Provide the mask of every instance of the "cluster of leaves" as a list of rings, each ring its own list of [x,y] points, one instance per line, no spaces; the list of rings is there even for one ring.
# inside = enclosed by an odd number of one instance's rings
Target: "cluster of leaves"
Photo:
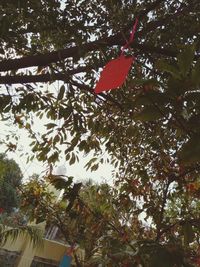
[[[188,194],[188,199],[185,201],[185,193],[171,192],[169,190],[166,202],[167,207],[164,212],[161,207],[163,204],[163,197],[159,191],[153,185],[149,185],[149,189],[132,184],[132,188],[127,189],[123,183],[123,193],[121,188],[113,188],[106,184],[96,185],[89,182],[84,185],[80,184],[74,184],[65,178],[52,175],[50,178],[53,185],[58,189],[64,190],[62,197],[55,201],[55,195],[50,193],[45,181],[33,179],[24,186],[22,197],[23,200],[21,208],[30,218],[35,219],[39,222],[46,221],[47,228],[51,226],[57,226],[59,239],[56,240],[67,242],[72,245],[78,244],[85,252],[84,266],[97,266],[102,263],[105,266],[146,266],[144,267],[162,266],[164,260],[165,267],[184,266],[193,266],[198,261],[199,239],[199,218],[195,217],[200,204],[198,198],[194,199],[192,195]],[[82,266],[83,263],[77,258],[77,266]],[[186,186],[184,190],[188,191]]]
[[[0,206],[3,212],[9,213],[13,211],[13,208],[17,208],[19,205],[19,194],[18,189],[21,183],[22,178],[22,174],[20,169],[16,162],[13,160],[7,159],[5,154],[0,154]]]
[[[20,192],[19,190],[21,185],[22,175],[21,171],[19,167],[15,161],[7,158],[5,154],[0,154],[0,172],[1,170],[0,177],[0,246],[4,246],[8,240],[10,242],[15,240],[20,236],[29,237],[34,247],[35,246],[41,245],[42,241],[42,234],[41,230],[37,227],[31,226],[27,226],[27,218],[24,213],[19,212],[19,206],[21,205],[20,200]]]
[[[12,242],[16,241],[19,236],[24,236],[25,238],[29,238],[33,247],[36,247],[41,246],[42,248],[42,238],[43,234],[41,230],[36,226],[31,226],[23,225],[25,226],[16,225],[16,224],[11,226],[11,228],[4,224],[3,225],[4,222],[0,220],[0,246],[4,246],[7,242]]]

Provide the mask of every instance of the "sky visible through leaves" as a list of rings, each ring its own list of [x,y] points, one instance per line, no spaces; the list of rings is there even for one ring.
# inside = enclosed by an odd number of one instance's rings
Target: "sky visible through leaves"
[[[0,134],[2,138],[5,138],[9,133],[14,132],[15,135],[19,137],[19,149],[12,151],[7,151],[7,146],[1,143],[0,149],[0,153],[6,152],[7,156],[15,160],[20,167],[23,174],[25,180],[35,173],[40,175],[40,176],[44,175],[47,167],[46,165],[36,159],[34,159],[27,163],[27,156],[32,154],[30,145],[31,141],[28,136],[27,132],[23,129],[19,129],[17,126],[9,124],[5,121],[0,121]],[[107,182],[112,184],[113,179],[112,174],[113,167],[109,164],[104,164],[96,171],[91,172],[90,170],[86,171],[84,167],[92,155],[88,154],[87,157],[81,154],[79,163],[77,163],[71,166],[64,159],[58,163],[55,169],[56,173],[62,175],[73,176],[75,179],[75,181],[91,179],[97,182]],[[40,119],[33,115],[33,118],[35,127],[34,131],[40,133],[45,131],[44,125],[48,123],[48,119]],[[48,89],[51,91],[59,91],[60,84],[58,82],[51,85]],[[13,141],[9,139],[8,142]],[[64,147],[61,148],[64,150]]]

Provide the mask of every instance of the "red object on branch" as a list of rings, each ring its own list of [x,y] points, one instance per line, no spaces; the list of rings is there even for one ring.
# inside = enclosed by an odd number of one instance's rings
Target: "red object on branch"
[[[112,89],[116,89],[121,86],[124,82],[127,76],[132,64],[134,60],[134,57],[126,57],[122,55],[118,58],[110,61],[104,68],[102,72],[99,80],[95,88],[95,93],[100,93],[103,91],[107,91]]]
[[[0,214],[4,212],[4,210],[1,206],[0,209]]]
[[[102,91],[106,91],[114,89],[116,89],[122,85],[126,79],[127,76],[132,64],[133,63],[135,58],[133,56],[129,57],[125,57],[124,54],[124,50],[128,48],[129,48],[130,44],[133,42],[136,29],[138,23],[138,19],[136,19],[135,23],[134,23],[132,32],[131,33],[129,41],[123,46],[121,54],[117,59],[114,59],[107,63],[102,72],[101,73],[100,78],[95,88],[95,93],[101,93]]]

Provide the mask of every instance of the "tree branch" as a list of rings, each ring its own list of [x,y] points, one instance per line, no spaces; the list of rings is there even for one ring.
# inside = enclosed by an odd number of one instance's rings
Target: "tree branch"
[[[49,73],[33,75],[10,75],[0,76],[0,84],[22,84],[27,83],[50,82],[58,80],[65,81],[68,76],[75,74],[86,72],[93,70],[95,68],[93,67],[98,68],[103,66],[103,63],[99,63],[94,66],[81,66],[77,68],[67,70],[66,73]]]
[[[157,231],[157,235],[156,240],[157,241],[160,239],[161,235],[161,229],[164,215],[165,207],[167,201],[167,197],[170,184],[171,184],[171,180],[169,179],[167,183],[165,188],[164,189],[162,202],[160,214],[159,223]]]
[[[120,103],[111,96],[107,94],[101,93],[97,95],[100,96],[112,103],[116,106],[121,110],[123,110],[123,107],[121,103]],[[87,91],[93,94],[94,96],[95,94],[94,90],[90,87],[88,85],[79,83],[73,80],[71,83],[79,88],[79,89]]]
[[[75,70],[70,71],[66,74],[59,73],[53,74],[48,73],[46,74],[36,75],[32,75],[12,76],[7,76],[9,75],[4,76],[0,76],[0,84],[19,84],[38,83],[49,82],[53,81],[60,80],[64,82],[69,82],[68,77],[69,74],[75,73]],[[81,90],[86,91],[94,95],[95,95],[95,93],[93,89],[87,85],[73,80],[71,80],[70,83],[75,86]],[[116,106],[122,110],[124,110],[123,109],[122,105],[111,96],[106,94],[100,93],[102,94],[98,94],[98,95],[112,103]],[[77,69],[81,72],[81,68]],[[84,68],[82,68],[83,72]]]
[[[97,50],[103,47],[117,45],[124,45],[124,38],[120,32],[112,36],[88,43],[83,44],[81,47],[77,46],[71,47],[64,49],[44,54],[40,54],[31,56],[28,56],[21,58],[4,60],[0,62],[0,72],[23,68],[38,66],[46,66],[53,63],[72,57],[82,56],[82,50],[85,53],[95,50]],[[163,54],[169,56],[173,56],[177,55],[173,51],[166,49],[154,47],[144,44],[140,44],[134,43],[133,47],[146,52],[153,52]],[[149,12],[153,10],[161,3],[166,1],[161,0],[157,0],[152,4],[138,14],[139,20],[146,16]],[[127,31],[130,25],[124,29]]]
[[[64,74],[56,73],[58,74],[54,74],[46,73],[48,74],[34,75],[21,75],[10,76],[8,75],[4,76],[0,76],[0,84],[18,84],[35,83],[51,82],[58,80],[65,81],[67,76]]]
[[[84,44],[81,47],[77,46],[72,47],[61,50],[48,53],[44,54],[40,54],[32,56],[22,57],[24,58],[12,59],[4,60],[0,62],[0,72],[2,72],[19,69],[23,68],[48,66],[50,64],[58,62],[67,58],[81,56],[82,52],[80,51],[84,51],[84,53],[100,49],[107,46],[110,47],[116,45],[120,46],[124,44],[124,39],[120,33],[116,34],[116,35],[99,40]],[[147,44],[139,44],[135,42],[132,44],[132,48],[134,48],[146,53],[155,53],[171,57],[175,57],[177,55],[177,51],[175,51],[170,48],[163,48],[157,47]]]
[[[174,227],[178,225],[180,225],[180,226],[184,224],[186,222],[187,222],[197,227],[199,227],[200,225],[200,218],[195,218],[197,219],[189,219],[185,220],[187,219],[179,220],[177,221],[172,224],[168,225],[161,231],[160,230],[159,237],[159,238],[164,234],[171,230]]]

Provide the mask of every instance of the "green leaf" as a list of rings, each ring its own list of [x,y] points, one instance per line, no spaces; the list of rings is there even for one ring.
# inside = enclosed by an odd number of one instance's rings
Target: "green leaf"
[[[182,146],[178,154],[180,162],[186,165],[187,165],[198,162],[200,161],[200,136],[198,135],[194,135],[184,144]]]
[[[128,137],[132,137],[138,135],[138,132],[137,128],[133,125],[131,125],[127,128],[126,133]]]
[[[67,162],[70,158],[70,153],[66,154],[66,157],[65,158]]]
[[[94,164],[91,168],[91,172],[96,171],[98,169],[99,165],[98,163],[96,164]]]
[[[144,93],[146,94],[138,95],[136,98],[135,102],[133,104],[134,107],[140,107],[142,105],[151,105],[153,103],[159,104],[159,106],[162,105],[167,105],[165,104],[169,103],[170,99],[166,93],[164,93],[157,91],[151,90],[151,91]]]
[[[96,157],[92,158],[91,161],[90,159],[88,163],[87,161],[87,164],[83,167],[85,167],[87,171],[91,166],[91,165],[99,158]]]
[[[44,126],[48,127],[46,128],[49,129],[53,128],[57,126],[57,124],[53,123],[49,123]]]
[[[60,141],[60,136],[58,134],[54,137],[53,142],[54,145]]]
[[[162,71],[169,73],[174,77],[176,78],[180,78],[180,74],[178,68],[172,64],[170,63],[166,60],[160,59],[162,60],[157,61],[156,64],[156,68]]]
[[[196,62],[195,66],[192,71],[192,82],[197,86],[199,86],[200,84],[200,59]]]
[[[147,105],[150,105],[151,103],[150,99],[145,95],[147,94],[141,94],[143,95],[138,95],[133,103],[133,107],[139,107]]]
[[[83,151],[86,146],[87,148],[87,142],[84,140],[82,140],[79,144],[78,146],[80,151]]]
[[[59,156],[59,154],[57,151],[55,152],[48,158],[48,162],[50,163],[54,163],[58,160]]]
[[[170,98],[174,98],[177,99],[177,97],[184,93],[189,88],[185,88],[185,84],[184,81],[176,79],[177,78],[171,77],[168,79],[166,91],[168,95]]]
[[[143,169],[139,170],[138,174],[140,177],[143,183],[144,182],[145,182],[149,180],[149,177],[146,170],[145,169],[141,170]]]
[[[195,237],[192,225],[188,222],[185,222],[183,225],[183,230],[184,240],[184,244],[186,247],[191,243],[192,243]]]
[[[157,248],[157,250],[155,254],[154,254],[150,260],[150,267],[174,267],[175,265],[175,263],[172,258],[170,253],[165,249],[161,247],[162,248]]]
[[[50,178],[51,183],[56,189],[60,190],[68,188],[72,183],[73,181],[73,177],[71,176],[67,177],[67,179],[65,179],[65,177],[60,176],[62,175],[52,175]]]
[[[36,224],[38,224],[44,222],[46,218],[44,217],[46,216],[38,216],[40,217],[36,218]]]
[[[152,78],[148,79],[147,78],[145,79],[146,78],[139,79],[135,78],[137,79],[134,79],[134,84],[137,85],[148,86],[146,87],[153,89],[153,88],[157,88],[161,85],[160,84],[156,79],[150,79]]]
[[[69,164],[72,165],[75,163],[76,159],[74,152],[73,154],[72,152],[71,160],[70,158]]]
[[[158,120],[158,119],[163,118],[164,115],[162,113],[158,108],[151,106],[147,106],[149,107],[145,107],[142,111],[135,115],[134,119],[137,121],[142,121],[142,122]]]
[[[65,92],[65,87],[63,84],[60,88],[60,90],[57,97],[57,100],[62,100]]]
[[[170,99],[167,93],[163,93],[159,91],[150,91],[148,92],[147,93],[147,97],[152,101],[157,104],[161,105],[169,103]]]
[[[193,133],[195,130],[196,132],[200,132],[200,123],[199,125],[200,118],[200,114],[196,114],[198,115],[194,115],[189,118],[187,122],[187,128],[189,129],[193,129]]]
[[[189,92],[189,93],[185,95],[185,100],[188,101],[193,102],[200,106],[200,92],[196,91],[192,91],[194,92]]]
[[[187,75],[190,69],[194,58],[194,54],[195,50],[194,51],[194,46],[189,46],[184,49],[183,50],[178,56],[177,58],[178,64],[180,70],[182,75],[185,76]]]

